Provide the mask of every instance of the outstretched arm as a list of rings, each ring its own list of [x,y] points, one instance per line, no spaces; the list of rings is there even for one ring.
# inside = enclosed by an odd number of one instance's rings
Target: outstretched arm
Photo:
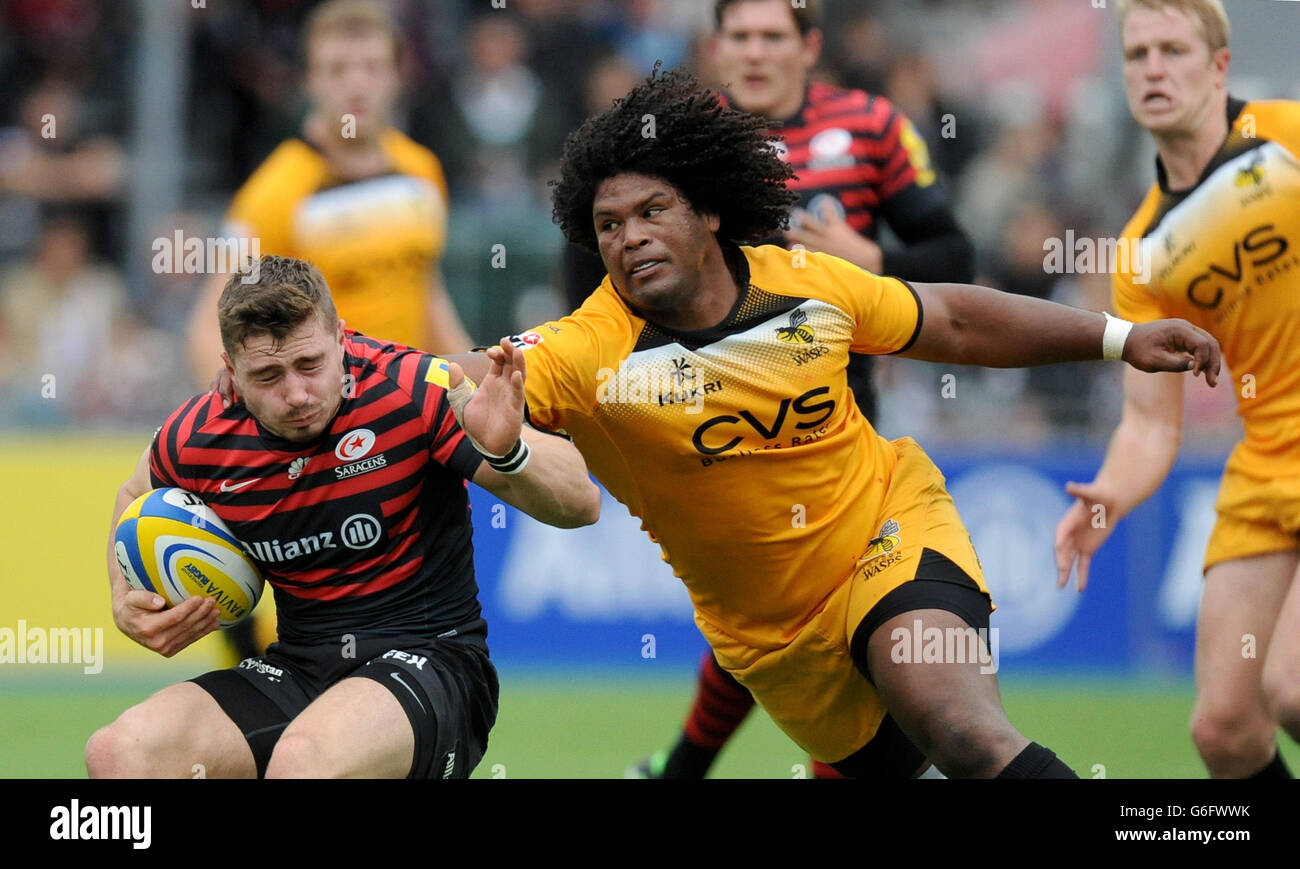
[[[523,352],[504,338],[501,344],[478,356],[486,357],[486,369],[476,390],[472,390],[459,363],[449,364],[449,399],[457,418],[473,445],[485,456],[507,458],[486,461],[475,474],[472,481],[544,523],[569,528],[592,524],[599,518],[600,493],[589,477],[585,463],[575,447],[565,439],[523,428],[525,364]],[[530,453],[520,471],[513,473],[519,465],[523,448]]]
[[[998,367],[1022,367],[1062,362],[1101,359],[1106,320],[1102,314],[978,286],[954,284],[914,284],[922,309],[922,327],[915,343],[901,355],[926,361]],[[1215,385],[1220,367],[1220,347],[1211,334],[1183,320],[1168,319],[1133,325],[1122,350],[1123,361],[1144,372],[1179,372],[1188,370],[1205,375],[1208,384]]]
[[[1109,536],[1116,523],[1157,490],[1166,477],[1175,460],[1181,443],[1183,404],[1183,378],[1173,374],[1149,374],[1130,369],[1125,372],[1125,398],[1122,418],[1111,439],[1103,465],[1091,484],[1067,483],[1067,492],[1077,499],[1057,526],[1055,543],[1058,571],[1058,586],[1065,587],[1072,568],[1077,565],[1077,586],[1080,592],[1086,588],[1091,557]]]

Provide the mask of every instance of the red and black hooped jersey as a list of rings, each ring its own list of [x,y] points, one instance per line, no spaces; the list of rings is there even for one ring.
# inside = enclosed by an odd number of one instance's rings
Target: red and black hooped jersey
[[[196,395],[170,416],[155,436],[149,462],[153,486],[177,486],[194,492],[226,522],[274,588],[281,640],[295,643],[338,642],[345,632],[359,637],[483,630],[474,574],[467,481],[482,461],[459,427],[446,397],[446,362],[404,346],[376,340],[348,330],[344,347],[344,400],[325,434],[310,444],[293,443],[267,432],[240,402],[223,411],[219,395]]]
[[[798,206],[818,215],[824,202],[830,202],[856,231],[868,237],[876,236],[875,213],[882,204],[914,184],[928,188],[936,181],[925,144],[909,120],[884,97],[814,81],[807,86],[804,102],[794,117],[770,124],[769,131],[782,158],[794,168],[796,176],[786,185],[799,194]]]

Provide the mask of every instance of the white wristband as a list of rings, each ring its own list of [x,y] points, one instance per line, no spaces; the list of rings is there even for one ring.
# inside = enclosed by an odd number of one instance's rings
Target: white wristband
[[[490,466],[502,474],[513,475],[522,472],[528,463],[531,453],[529,445],[520,438],[506,454],[498,455],[488,451],[463,427],[463,413],[465,406],[476,392],[477,386],[467,375],[456,387],[448,389],[447,396],[453,412],[465,435],[477,452],[485,458]]]
[[[1103,312],[1106,319],[1106,324],[1102,342],[1103,360],[1121,360],[1127,338],[1134,325],[1133,322],[1114,317],[1107,313]]]

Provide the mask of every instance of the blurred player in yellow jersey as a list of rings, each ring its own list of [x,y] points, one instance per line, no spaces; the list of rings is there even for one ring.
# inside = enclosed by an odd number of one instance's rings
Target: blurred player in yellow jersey
[[[305,80],[313,104],[299,137],[282,142],[236,193],[226,217],[223,236],[256,239],[258,253],[306,259],[318,267],[330,287],[340,315],[351,329],[431,352],[464,352],[472,345],[441,281],[438,268],[447,234],[447,190],[442,168],[434,154],[393,128],[390,120],[399,91],[398,55],[401,37],[382,6],[370,0],[330,0],[313,11],[304,29]],[[221,363],[221,345],[214,312],[227,275],[213,275],[194,310],[188,331],[195,384],[204,389]],[[238,643],[240,657],[259,653],[268,633],[264,624],[257,632],[263,642],[251,645],[252,619],[227,636]]]
[[[236,193],[227,215],[224,235],[257,239],[262,254],[293,256],[314,262],[329,283],[340,313],[349,327],[432,352],[459,352],[472,346],[439,278],[438,267],[447,233],[447,190],[441,166],[434,154],[390,126],[399,87],[398,60],[399,36],[383,7],[369,0],[331,0],[314,10],[305,28],[306,83],[313,103],[300,137],[283,142]],[[192,317],[190,333],[195,381],[206,386],[220,359],[220,346],[211,315],[225,278],[215,275]]]
[[[1214,334],[1235,377],[1245,434],[1226,464],[1216,508],[1219,516],[1208,543],[1195,658],[1197,697],[1191,724],[1192,738],[1213,777],[1290,777],[1275,745],[1278,725],[1300,740],[1300,426],[1300,102],[1241,102],[1226,93],[1229,24],[1220,0],[1121,0],[1119,5],[1127,96],[1133,117],[1153,135],[1158,149],[1157,181],[1124,231],[1124,239],[1142,239],[1144,268],[1123,268],[1114,275],[1114,305],[1118,315],[1136,321],[1182,317]],[[1124,411],[1100,471],[1091,483],[1066,487],[1079,499],[1058,526],[1056,544],[1061,586],[1077,561],[1080,592],[1087,582],[1089,560],[1117,522],[1160,487],[1175,459],[1181,439],[1184,377],[1126,371]],[[1248,636],[1255,654],[1242,653]]]
[[[978,560],[939,471],[913,440],[881,438],[859,412],[845,377],[850,352],[900,355],[939,362],[1010,367],[1109,356],[1151,371],[1202,371],[1212,383],[1218,369],[1218,346],[1207,333],[1183,321],[1115,325],[1098,314],[964,284],[918,284],[877,276],[832,255],[748,243],[774,234],[797,195],[785,186],[793,170],[768,142],[763,118],[727,109],[684,72],[653,77],[569,136],[554,197],[556,218],[569,241],[599,252],[609,275],[575,313],[514,337],[526,361],[525,395],[532,424],[570,434],[595,476],[643,523],[691,594],[697,622],[719,662],[800,746],[844,775],[904,778],[934,764],[949,777],[1074,777],[1070,769],[1049,750],[1020,734],[1005,717],[985,645],[991,604]],[[451,388],[464,402],[461,365],[475,378],[491,367],[480,354],[460,357],[448,368]]]

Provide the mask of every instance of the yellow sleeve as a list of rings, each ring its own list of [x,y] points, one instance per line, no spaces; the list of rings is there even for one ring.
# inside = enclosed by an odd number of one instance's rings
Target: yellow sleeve
[[[899,353],[910,347],[920,332],[923,314],[919,298],[910,285],[900,279],[875,275],[839,258],[819,253],[810,253],[807,260],[811,266],[815,261],[825,272],[818,283],[830,293],[830,299],[853,316],[855,324],[850,350],[855,353],[879,355]]]
[[[1117,316],[1136,323],[1153,321],[1172,316],[1162,309],[1157,298],[1146,289],[1146,285],[1140,285],[1134,282],[1132,275],[1117,270],[1112,276],[1113,304]]]
[[[600,325],[597,318],[587,316],[580,310],[562,319],[545,323],[525,332],[510,337],[512,343],[524,350],[526,371],[525,396],[529,421],[538,427],[558,431],[564,430],[572,414],[591,415],[601,370],[600,359]]]

